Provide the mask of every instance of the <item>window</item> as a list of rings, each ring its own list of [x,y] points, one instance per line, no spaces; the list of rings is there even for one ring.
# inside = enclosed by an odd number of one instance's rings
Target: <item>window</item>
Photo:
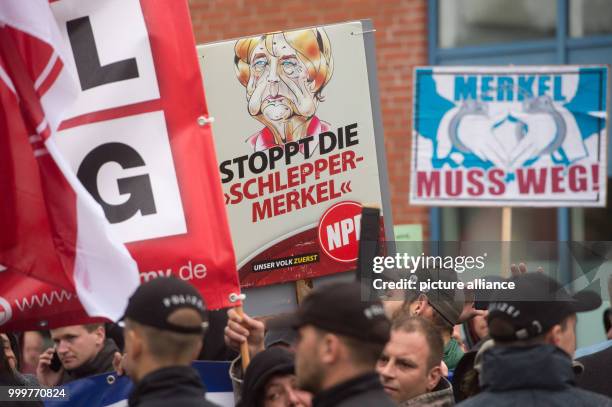
[[[608,177],[608,183],[607,204],[605,208],[584,208],[584,240],[601,241],[612,241],[612,199],[610,189],[612,186],[612,179]]]
[[[570,29],[570,35],[573,37],[582,37],[598,35],[612,34],[612,3],[608,0],[571,0],[569,9]]]
[[[444,48],[449,48],[473,45],[481,45],[489,43],[503,43],[530,40],[549,39],[555,38],[556,26],[556,0],[515,0],[511,1],[503,0],[439,0],[439,47]]]
[[[513,208],[512,213],[512,240],[517,241],[555,241],[557,228],[555,211],[547,208]],[[497,241],[501,239],[501,208],[459,208],[459,219],[461,232],[459,236],[459,240],[466,241]]]

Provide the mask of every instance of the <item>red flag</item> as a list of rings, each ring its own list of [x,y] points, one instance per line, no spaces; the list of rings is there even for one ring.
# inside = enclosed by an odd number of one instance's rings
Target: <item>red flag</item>
[[[17,313],[24,310],[18,306],[15,297],[12,304],[6,299],[22,292],[25,281],[33,287],[36,280],[46,283],[72,295],[76,292],[80,301],[90,316],[102,316],[115,319],[123,312],[128,297],[138,284],[138,275],[135,263],[125,248],[112,234],[100,208],[82,186],[56,147],[55,136],[64,110],[74,102],[76,95],[75,83],[65,65],[68,60],[61,44],[61,38],[47,2],[43,0],[23,2],[12,0],[3,2],[0,6],[0,192],[6,202],[0,208],[0,265],[9,270],[0,273],[0,325],[19,319]],[[74,303],[73,321],[84,316]],[[19,275],[31,277],[33,279],[19,280]]]
[[[230,300],[240,291],[236,269],[236,262],[223,197],[211,126],[205,123],[208,113],[197,56],[187,0],[132,0],[92,2],[68,0],[58,0],[51,5],[66,43],[70,44],[82,89],[77,102],[60,127],[58,143],[88,189],[104,207],[113,229],[117,231],[138,264],[141,278],[145,281],[159,276],[174,275],[193,284],[202,294],[209,308],[216,309],[239,304]]]
[[[0,263],[9,269],[0,275],[0,325],[6,329],[33,329],[41,321],[51,326],[76,323],[85,315],[80,308],[81,302],[91,315],[118,316],[139,277],[124,247],[111,237],[113,232],[137,260],[142,280],[172,274],[195,285],[202,293],[210,309],[239,304],[232,295],[240,292],[210,126],[200,119],[208,116],[186,1],[137,0],[93,2],[58,0],[50,4],[58,27],[52,23],[45,0],[22,2],[12,1],[0,3],[0,23],[9,24],[8,49],[2,48],[0,142],[8,147],[0,152],[0,192],[10,200],[0,211]],[[81,85],[75,103],[64,109],[74,97],[69,91],[73,82]],[[135,159],[123,166],[121,156],[126,150]],[[116,210],[127,202],[130,208],[127,214]],[[5,64],[17,60],[24,68]],[[112,224],[103,223],[105,213]],[[102,208],[93,204],[92,195]]]

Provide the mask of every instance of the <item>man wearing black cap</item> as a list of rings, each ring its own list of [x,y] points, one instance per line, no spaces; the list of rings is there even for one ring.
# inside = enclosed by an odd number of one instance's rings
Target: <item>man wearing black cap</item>
[[[382,304],[378,301],[362,301],[361,288],[358,283],[339,283],[327,285],[315,290],[307,296],[295,313],[282,320],[277,318],[275,324],[288,324],[298,330],[298,337],[296,345],[296,371],[298,387],[314,394],[313,407],[341,406],[372,406],[383,407],[395,405],[385,393],[375,369],[377,361],[390,336],[390,322],[386,317]]]
[[[177,278],[171,277],[154,279],[140,286],[130,298],[124,317],[125,356],[123,362],[123,368],[136,384],[128,400],[129,407],[194,406],[215,406],[205,399],[205,390],[198,374],[190,365],[200,352],[206,317],[205,305],[201,296],[193,286]]]
[[[405,314],[422,317],[428,320],[440,331],[444,344],[444,351],[443,360],[449,370],[454,370],[463,356],[464,353],[458,342],[452,335],[453,327],[462,322],[461,318],[465,305],[465,295],[463,290],[447,289],[440,289],[427,292],[407,291],[404,303],[396,315]],[[435,281],[454,282],[458,281],[457,273],[453,270],[438,270],[427,272],[420,270],[417,274],[418,281]]]
[[[566,406],[612,406],[612,399],[574,387],[574,373],[572,369],[572,359],[576,346],[576,313],[596,309],[601,303],[600,297],[594,292],[586,291],[570,296],[557,281],[542,273],[528,273],[511,278],[515,283],[515,290],[495,293],[489,308],[488,322],[490,335],[495,341],[495,346],[483,353],[480,381],[483,392],[462,402],[461,406]]]

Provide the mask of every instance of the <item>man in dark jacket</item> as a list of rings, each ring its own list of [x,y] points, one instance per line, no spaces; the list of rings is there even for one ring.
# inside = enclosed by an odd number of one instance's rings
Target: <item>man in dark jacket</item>
[[[577,359],[584,367],[584,371],[577,377],[577,385],[581,388],[608,396],[612,398],[612,381],[610,377],[610,373],[612,366],[612,346],[605,349]]]
[[[200,352],[206,315],[203,299],[195,288],[186,282],[175,277],[154,279],[140,286],[130,298],[124,317],[125,355],[123,359],[123,368],[136,384],[128,400],[129,407],[160,407],[164,406],[198,407],[215,405],[205,399],[205,389],[197,372],[190,365]]]
[[[55,348],[50,348],[41,354],[38,365],[36,375],[38,380],[42,385],[49,386],[61,385],[82,378],[107,372],[113,371],[113,358],[118,349],[114,342],[106,337],[105,329],[103,324],[72,325],[50,330],[51,337],[55,344]],[[61,365],[57,371],[51,368],[54,353],[57,353]]]
[[[601,406],[612,407],[612,399],[575,387],[572,359],[576,346],[576,313],[596,309],[601,303],[600,296],[587,290],[570,297],[558,282],[542,273],[527,273],[512,279],[516,287],[511,293],[497,293],[489,307],[488,323],[490,335],[495,341],[495,346],[484,352],[480,378],[482,392],[458,405],[467,407],[480,406],[557,406],[588,407]]]
[[[612,366],[612,345],[609,344],[612,342],[612,316],[611,314],[612,308],[608,308],[604,314],[604,328],[609,340],[601,344],[604,348],[577,359],[577,361],[584,366],[584,370],[581,374],[577,376],[577,385],[581,388],[608,396],[612,398],[612,384],[610,378],[610,369]],[[612,300],[612,274],[608,279],[608,298]]]
[[[382,304],[378,301],[366,301],[361,299],[361,286],[356,283],[340,283],[327,285],[315,290],[306,297],[295,314],[274,321],[275,325],[290,325],[299,331],[296,346],[296,371],[298,387],[314,394],[313,407],[323,407],[336,406],[385,407],[395,405],[385,393],[375,369],[376,363],[389,337],[390,323],[386,317]]]

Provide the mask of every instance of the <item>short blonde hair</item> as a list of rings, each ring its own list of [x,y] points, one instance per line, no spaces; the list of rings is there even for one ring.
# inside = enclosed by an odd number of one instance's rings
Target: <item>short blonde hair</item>
[[[313,88],[317,99],[322,100],[321,93],[331,78],[333,71],[333,61],[330,41],[323,28],[311,28],[302,30],[265,34],[259,37],[251,37],[238,40],[235,45],[235,68],[237,77],[241,84],[246,87],[250,78],[250,61],[256,46],[263,42],[267,50],[272,54],[272,41],[273,35],[278,34],[282,35],[289,45],[296,50],[297,55],[301,62],[307,67],[309,79],[313,82]]]

